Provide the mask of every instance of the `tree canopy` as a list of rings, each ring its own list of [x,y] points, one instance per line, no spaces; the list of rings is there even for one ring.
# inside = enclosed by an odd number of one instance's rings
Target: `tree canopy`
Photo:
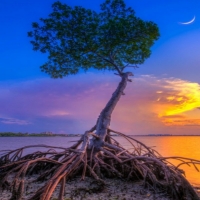
[[[71,7],[58,1],[52,5],[53,11],[46,19],[41,18],[39,23],[35,22],[32,24],[33,30],[28,32],[28,36],[32,37],[32,41],[33,49],[41,51],[43,53],[48,53],[48,60],[45,64],[41,66],[41,70],[47,73],[54,78],[61,78],[67,75],[78,73],[80,69],[86,70],[93,68],[100,70],[104,69],[117,71],[120,75],[123,72],[124,68],[130,65],[136,65],[141,64],[150,56],[151,52],[150,48],[159,37],[159,33],[157,25],[150,21],[144,21],[135,16],[135,13],[133,9],[129,7],[127,8],[123,0],[105,0],[105,2],[101,4],[101,11],[98,13],[92,10],[84,8],[80,6]]]

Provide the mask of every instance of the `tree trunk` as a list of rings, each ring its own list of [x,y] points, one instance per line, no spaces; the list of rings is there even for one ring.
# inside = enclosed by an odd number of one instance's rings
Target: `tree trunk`
[[[50,179],[28,200],[50,200],[57,185],[61,183],[59,199],[64,198],[65,180],[71,177],[78,176],[82,173],[81,179],[83,180],[87,176],[93,177],[98,183],[98,190],[102,190],[105,183],[101,178],[106,177],[113,178],[111,177],[123,178],[129,180],[142,180],[145,185],[157,192],[164,191],[173,199],[179,199],[198,200],[199,198],[195,190],[183,176],[182,172],[176,167],[168,162],[168,158],[164,158],[151,148],[136,140],[119,132],[109,129],[112,113],[120,98],[124,93],[129,77],[133,74],[128,72],[120,75],[121,79],[120,83],[105,107],[100,114],[95,126],[85,133],[76,144],[68,148],[45,146],[47,145],[37,145],[38,147],[47,148],[52,148],[48,151],[35,152],[24,156],[22,154],[23,150],[32,147],[36,147],[35,145],[31,146],[27,146],[14,150],[9,151],[5,153],[0,152],[0,190],[4,189],[11,190],[13,199],[20,199],[24,193],[24,183],[27,174],[40,174],[36,181],[46,180],[47,176]],[[108,134],[109,130],[127,139],[132,146],[133,152],[131,153],[120,145],[115,143],[115,139]],[[181,157],[175,157],[183,164],[192,163],[195,167],[200,161]],[[15,175],[10,183],[8,179],[9,175]],[[59,150],[57,152],[51,150],[53,149]],[[89,141],[90,135],[93,138]]]
[[[129,78],[129,76],[133,76],[134,75],[130,72],[126,72],[121,75],[121,80],[117,88],[108,102],[105,107],[100,114],[100,115],[97,121],[96,128],[96,135],[100,136],[98,137],[100,138],[94,138],[91,142],[90,148],[91,146],[93,147],[98,151],[102,146],[104,141],[107,134],[108,129],[110,125],[111,120],[111,116],[113,111],[119,100],[122,95],[124,95],[124,90],[126,87],[128,81],[132,81]]]

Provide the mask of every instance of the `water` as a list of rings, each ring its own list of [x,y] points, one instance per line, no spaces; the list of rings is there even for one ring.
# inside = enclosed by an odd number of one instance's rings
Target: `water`
[[[173,136],[169,137],[169,136],[156,137],[150,136],[152,137],[145,137],[139,136],[141,137],[133,137],[136,139],[144,143],[147,147],[152,147],[157,151],[164,157],[177,156],[181,157],[192,158],[198,160],[200,160],[200,147],[199,149],[200,141],[200,136]],[[180,166],[182,167],[180,168],[184,170],[186,174],[186,178],[194,185],[200,187],[200,172],[197,171],[191,163],[190,166],[184,165]],[[119,139],[126,148],[130,148],[131,146],[126,142],[124,138]],[[170,162],[176,165],[181,163],[175,160],[170,160]],[[197,167],[200,171],[200,165],[197,165]]]
[[[200,161],[200,147],[199,149],[200,141],[200,137],[196,136],[178,136],[168,137],[170,136],[162,137],[156,137],[152,136],[150,137],[138,136],[134,138],[142,142],[146,145],[153,148],[158,151],[161,155],[165,157],[172,156],[178,156],[196,159]],[[43,144],[52,146],[67,147],[71,146],[73,143],[79,139],[79,137],[0,137],[0,150],[14,149],[29,145],[34,145]],[[200,186],[200,172],[197,172],[192,165],[189,167],[185,165],[181,167],[186,173],[186,177],[191,183],[195,185]],[[115,137],[115,139],[119,141],[126,149],[131,147],[129,143],[125,139],[121,137]],[[27,149],[26,154],[34,150]],[[171,161],[175,164],[177,164],[177,161]],[[39,150],[39,148],[35,148],[34,151]],[[198,167],[200,170],[200,164]]]

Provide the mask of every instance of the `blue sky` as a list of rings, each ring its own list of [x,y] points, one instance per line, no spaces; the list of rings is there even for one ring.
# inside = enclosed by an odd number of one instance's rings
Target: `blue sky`
[[[51,0],[46,1],[32,0],[1,0],[0,5],[0,21],[1,25],[0,38],[1,51],[0,68],[0,131],[29,132],[33,132],[52,131],[56,133],[81,133],[92,126],[119,81],[111,72],[98,72],[93,70],[74,76],[67,77],[61,80],[54,80],[50,78],[46,74],[41,72],[39,68],[46,60],[46,55],[33,51],[27,33],[31,28],[32,22],[38,22],[40,17],[45,18],[51,11],[51,4],[55,1]],[[139,134],[158,133],[188,134],[193,133],[199,133],[200,117],[199,109],[200,105],[200,80],[199,76],[200,64],[200,0],[140,0],[125,0],[126,5],[132,7],[135,11],[137,16],[145,20],[149,20],[155,22],[159,26],[161,36],[152,48],[152,56],[142,65],[137,70],[133,70],[134,75],[133,83],[128,86],[126,94],[120,102],[114,113],[112,127],[127,133]],[[70,1],[64,0],[62,2],[71,6],[78,5],[98,11],[99,5],[104,1],[100,0],[95,1],[89,0],[82,1],[78,0]],[[190,21],[195,15],[195,21],[187,26],[180,23]],[[98,90],[102,91],[101,95],[99,94]],[[142,126],[145,122],[146,126]]]

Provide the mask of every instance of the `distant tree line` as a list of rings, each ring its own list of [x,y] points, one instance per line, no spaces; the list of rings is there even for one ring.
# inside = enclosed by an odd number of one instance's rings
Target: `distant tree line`
[[[19,133],[7,132],[0,132],[0,137],[49,137],[62,136],[64,137],[69,136],[67,137],[72,136],[81,136],[78,134],[54,134],[51,132],[35,133],[25,133],[17,132]]]

